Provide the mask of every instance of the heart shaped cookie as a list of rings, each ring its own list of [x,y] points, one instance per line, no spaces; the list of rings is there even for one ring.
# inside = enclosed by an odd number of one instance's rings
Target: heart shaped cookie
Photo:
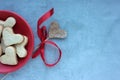
[[[63,29],[62,31],[59,27],[59,24],[56,22],[52,22],[50,26],[49,33],[49,38],[64,38],[68,35],[67,34]]]
[[[18,63],[17,58],[15,51],[15,48],[11,46],[10,46],[6,48],[5,53],[5,54],[0,57],[0,62],[3,64],[12,65],[16,65]]]
[[[17,55],[21,58],[23,58],[27,56],[27,49],[26,51],[25,47],[28,41],[28,39],[25,35],[24,38],[24,39],[22,43],[20,44],[16,44],[15,46]]]
[[[21,34],[14,34],[12,29],[8,27],[7,27],[3,29],[3,33],[2,34],[5,46],[13,45],[14,44],[18,44],[22,42],[24,38],[23,37]]]
[[[15,23],[16,25],[16,21],[15,18],[11,17],[9,17],[5,20],[7,21],[4,21],[4,25],[3,23],[4,27],[12,27],[10,28],[14,27]]]

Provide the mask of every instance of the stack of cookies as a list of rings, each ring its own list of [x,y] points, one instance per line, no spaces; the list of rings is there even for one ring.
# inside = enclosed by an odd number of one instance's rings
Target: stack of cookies
[[[0,20],[0,42],[1,40],[0,49],[0,61],[2,64],[11,65],[17,65],[18,63],[18,58],[25,58],[27,55],[27,50],[25,48],[26,44],[27,46],[28,40],[27,36],[20,34],[15,34],[13,29],[14,25],[15,27],[16,21],[14,17],[9,17],[4,21]]]

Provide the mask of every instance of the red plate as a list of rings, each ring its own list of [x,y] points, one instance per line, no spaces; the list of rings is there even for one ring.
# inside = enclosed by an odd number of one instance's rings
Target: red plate
[[[20,16],[19,15],[15,13],[10,11],[0,10],[0,20],[5,20],[9,17],[14,17],[16,20],[16,24],[13,29],[14,29],[15,34],[16,33],[19,33],[24,35],[28,37],[28,43],[26,47],[27,51],[27,56],[25,58],[19,59],[18,60],[18,64],[14,66],[12,66],[4,65],[0,63],[0,73],[7,73],[12,72],[17,70],[26,64],[30,57],[31,57],[34,45],[34,37],[31,29],[27,22]]]

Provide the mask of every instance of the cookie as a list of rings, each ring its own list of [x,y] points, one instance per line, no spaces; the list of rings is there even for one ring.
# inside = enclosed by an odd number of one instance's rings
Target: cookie
[[[51,23],[49,30],[49,38],[65,38],[67,36],[67,32],[63,30],[61,30],[58,23],[54,21],[54,22]]]
[[[27,56],[27,49],[26,51],[25,47],[28,42],[28,38],[25,36],[24,35],[24,39],[22,43],[20,44],[16,44],[15,46],[17,55],[21,58],[23,58]]]
[[[16,54],[15,49],[13,46],[10,46],[5,49],[5,54],[0,57],[0,61],[2,64],[13,65],[17,65],[17,63],[18,63]]]
[[[4,25],[3,23],[4,27],[12,27],[10,28],[14,27],[15,23],[16,25],[16,21],[14,17],[9,17],[4,21]]]
[[[0,20],[0,25],[4,25],[4,21]]]
[[[9,46],[14,44],[18,44],[22,42],[24,38],[23,37],[21,34],[14,34],[12,28],[7,27],[3,29],[3,31],[2,35],[5,46]]]

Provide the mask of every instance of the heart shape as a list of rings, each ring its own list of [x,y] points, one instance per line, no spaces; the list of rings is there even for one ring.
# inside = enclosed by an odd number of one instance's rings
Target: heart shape
[[[21,43],[24,39],[22,35],[20,34],[14,34],[12,29],[8,27],[7,27],[3,29],[3,35],[2,33],[3,37],[3,38],[5,46],[14,45],[12,44],[17,44]]]
[[[16,25],[16,21],[14,17],[9,17],[4,21],[4,25],[3,23],[4,27],[12,27],[10,28],[14,27],[15,23]]]
[[[5,54],[0,57],[0,62],[3,64],[12,65],[16,65],[18,63],[17,58],[15,51],[15,48],[11,46],[7,47],[5,50]]]
[[[25,47],[28,42],[28,38],[25,36],[24,35],[24,39],[22,43],[20,44],[16,44],[15,46],[17,55],[21,58],[23,58],[27,56],[27,49],[26,51]]]
[[[49,31],[49,38],[65,38],[67,36],[67,32],[63,30],[62,31],[59,27],[59,24],[58,23],[54,21],[54,22],[51,23]]]

